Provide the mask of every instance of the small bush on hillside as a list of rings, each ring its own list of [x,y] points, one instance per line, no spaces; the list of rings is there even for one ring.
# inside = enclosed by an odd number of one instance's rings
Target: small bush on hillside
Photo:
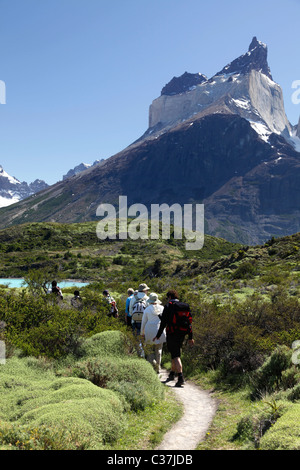
[[[117,391],[122,395],[133,410],[142,409],[163,397],[163,389],[152,366],[146,361],[142,359],[133,359],[128,358],[124,359],[116,357],[100,357],[96,356],[76,363],[67,373],[71,376],[87,379],[97,386]],[[120,383],[126,383],[126,387],[120,387]],[[137,399],[137,389],[140,395],[140,399]]]
[[[275,349],[271,355],[259,369],[255,371],[252,377],[252,399],[260,398],[266,394],[270,394],[282,387],[286,385],[286,376],[284,381],[283,378],[283,374],[291,365],[291,350],[285,346],[280,346]]]
[[[77,425],[70,429],[66,427],[58,428],[56,426],[52,428],[45,426],[36,427],[22,426],[16,423],[10,423],[0,422],[0,450],[54,450],[58,451],[73,450],[88,450],[90,446],[90,438],[87,436],[83,438],[80,429],[76,430]]]
[[[245,261],[235,270],[232,276],[232,279],[250,279],[253,277],[257,274],[257,268],[253,262],[249,261]]]
[[[0,428],[0,448],[6,448],[10,444],[17,449],[30,449],[61,450],[65,445],[65,449],[101,449],[105,444],[113,442],[121,436],[124,429],[125,411],[131,410],[136,411],[142,410],[163,398],[164,390],[151,365],[147,361],[127,352],[131,346],[120,331],[107,331],[85,340],[81,348],[82,359],[78,361],[75,357],[69,357],[68,365],[60,368],[48,361],[30,357],[26,358],[13,357],[7,361],[5,367],[0,368],[0,422],[7,423]]]
[[[83,342],[80,353],[82,356],[91,357],[93,356],[98,357],[112,356],[117,357],[124,357],[132,352],[132,345],[129,341],[129,338],[122,332],[117,330],[118,331],[106,331],[94,335]]]
[[[286,408],[286,411],[262,437],[260,441],[260,450],[300,450],[300,404],[294,404]]]
[[[275,401],[265,402],[260,403],[254,407],[251,413],[241,418],[237,425],[237,431],[233,439],[244,441],[249,447],[260,448],[260,443],[262,438],[267,432],[276,422],[284,412],[286,405],[281,403],[277,403]]]
[[[5,336],[8,343],[22,350],[24,355],[41,356],[57,359],[64,357],[70,354],[79,354],[81,345],[84,338],[106,330],[121,330],[126,331],[126,326],[118,319],[107,317],[107,306],[103,303],[102,296],[92,290],[84,291],[83,305],[82,309],[71,308],[70,303],[61,302],[49,295],[33,295],[24,290],[19,294],[10,292],[0,297],[0,321],[6,322]]]

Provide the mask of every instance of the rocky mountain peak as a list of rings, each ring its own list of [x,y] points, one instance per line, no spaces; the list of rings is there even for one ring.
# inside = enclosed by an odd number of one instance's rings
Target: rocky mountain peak
[[[285,112],[281,87],[273,81],[267,59],[267,46],[254,36],[250,44],[247,52],[231,62],[215,75],[208,80],[203,74],[190,74],[186,72],[181,77],[174,77],[163,89],[161,95],[152,102],[149,109],[149,126],[143,138],[152,138],[189,119],[195,119],[207,114],[219,112],[237,114],[251,122],[266,126],[267,132],[281,134],[288,138],[290,137],[291,127]]]
[[[221,71],[216,74],[216,76],[220,75],[229,74],[240,74],[244,75],[249,73],[251,70],[255,70],[264,74],[272,80],[273,80],[270,69],[268,64],[267,57],[268,52],[266,44],[261,42],[254,36],[249,46],[248,52],[242,55],[224,67]]]
[[[200,73],[190,73],[186,72],[179,77],[173,77],[171,81],[163,87],[162,92],[161,90],[161,95],[174,95],[188,91],[192,89],[196,86],[206,81],[207,77]]]

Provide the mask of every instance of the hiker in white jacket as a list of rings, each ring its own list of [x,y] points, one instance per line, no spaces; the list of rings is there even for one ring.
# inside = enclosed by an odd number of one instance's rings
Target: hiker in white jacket
[[[145,310],[143,315],[141,329],[141,334],[145,339],[145,343],[147,344],[147,348],[154,348],[154,353],[147,356],[147,360],[153,364],[157,372],[160,371],[163,343],[166,342],[166,336],[164,330],[162,334],[159,339],[155,341],[153,346],[153,339],[156,335],[158,331],[160,324],[161,319],[159,315],[162,315],[163,307],[156,293],[151,293],[148,300],[148,305]]]

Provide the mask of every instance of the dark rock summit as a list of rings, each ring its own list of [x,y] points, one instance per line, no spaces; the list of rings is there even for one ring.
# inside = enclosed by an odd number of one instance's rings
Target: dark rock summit
[[[196,74],[186,72],[179,77],[173,77],[171,81],[161,90],[161,95],[173,95],[185,92],[202,83],[207,80],[206,76],[199,73],[194,73]]]
[[[234,73],[245,74],[249,73],[250,70],[255,70],[262,73],[267,76],[272,80],[272,76],[270,70],[267,59],[267,46],[263,43],[259,41],[254,37],[249,47],[248,52],[242,55],[227,65],[218,73],[216,75],[230,74]]]

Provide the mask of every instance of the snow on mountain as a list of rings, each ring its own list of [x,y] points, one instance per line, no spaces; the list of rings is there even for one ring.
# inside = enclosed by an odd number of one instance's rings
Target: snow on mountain
[[[97,160],[92,164],[82,163],[69,170],[66,175],[63,176],[63,180],[67,179],[80,173],[83,171],[95,166],[96,165],[101,164],[106,160],[102,159],[101,160]]]
[[[271,134],[271,132],[264,123],[249,121],[251,125],[251,127],[255,130],[262,140],[263,140],[268,143],[269,143],[269,137]]]
[[[18,202],[48,187],[47,183],[41,180],[36,180],[32,183],[21,182],[17,179],[9,174],[0,165],[0,207],[6,207],[10,205]]]
[[[300,139],[297,135],[297,131],[293,130],[290,135],[286,140],[291,143],[291,144],[297,152],[300,152]]]
[[[37,179],[33,182],[29,184],[26,182],[22,182],[13,176],[9,175],[3,168],[0,164],[0,208],[9,206],[35,194],[50,186],[43,180]],[[95,161],[91,164],[82,163],[73,168],[74,169],[69,170],[67,174],[63,176],[64,180],[81,172],[85,170],[93,167],[99,164],[101,164],[106,160],[102,159]]]
[[[300,124],[294,136],[292,127],[285,113],[282,88],[273,80],[267,60],[267,46],[254,36],[247,52],[231,62],[219,72],[209,79],[201,74],[184,74],[175,81],[174,78],[163,88],[161,96],[153,101],[149,109],[149,127],[143,138],[151,138],[160,135],[184,121],[196,117],[219,113],[236,114],[248,120],[261,138],[266,141],[271,133],[282,135],[291,146],[299,151]],[[181,84],[176,94],[176,87],[170,86]],[[195,80],[194,86],[190,88],[191,80]],[[170,94],[163,93],[164,90],[172,90]]]

